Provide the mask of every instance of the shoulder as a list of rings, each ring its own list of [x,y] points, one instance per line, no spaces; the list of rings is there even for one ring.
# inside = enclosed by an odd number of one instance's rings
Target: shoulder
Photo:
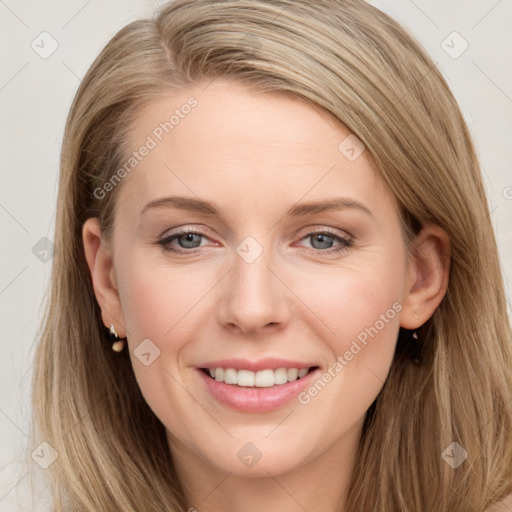
[[[510,494],[498,503],[485,510],[485,512],[512,512],[512,494]]]

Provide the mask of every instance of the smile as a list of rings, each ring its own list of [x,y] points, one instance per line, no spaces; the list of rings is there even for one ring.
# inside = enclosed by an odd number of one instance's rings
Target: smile
[[[266,369],[258,371],[253,371],[246,369],[224,368],[218,367],[214,368],[202,369],[205,373],[208,372],[212,379],[218,382],[223,382],[230,385],[235,385],[241,387],[258,387],[263,388],[276,386],[285,384],[289,382],[293,382],[305,376],[310,371],[318,367],[306,368],[288,368]]]
[[[211,361],[196,368],[208,395],[207,400],[214,399],[218,404],[233,410],[246,413],[258,413],[269,412],[283,407],[291,402],[318,378],[321,372],[320,367],[314,364],[270,358],[257,361],[235,359],[219,361]]]

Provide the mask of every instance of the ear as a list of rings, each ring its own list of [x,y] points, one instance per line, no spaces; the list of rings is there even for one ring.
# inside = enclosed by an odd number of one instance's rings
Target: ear
[[[432,316],[444,297],[448,286],[451,253],[449,236],[442,228],[434,224],[426,224],[413,241],[411,258],[408,269],[408,288],[400,318],[400,325],[405,328],[414,330],[421,326]]]
[[[108,329],[113,323],[119,337],[122,338],[126,337],[126,332],[125,323],[119,296],[113,263],[112,256],[102,237],[100,223],[97,217],[86,219],[82,229],[82,235],[85,253],[86,258],[91,276],[95,295],[102,312],[103,322]]]

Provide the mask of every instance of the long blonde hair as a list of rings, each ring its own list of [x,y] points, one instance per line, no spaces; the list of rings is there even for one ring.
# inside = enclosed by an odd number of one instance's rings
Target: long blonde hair
[[[365,145],[377,169],[398,201],[405,239],[410,240],[426,221],[436,223],[450,235],[452,255],[448,290],[438,309],[420,330],[423,363],[419,366],[397,354],[385,385],[368,411],[348,498],[347,511],[386,512],[402,510],[428,512],[480,511],[512,492],[512,338],[496,244],[478,162],[470,135],[455,99],[434,63],[413,38],[391,18],[361,0],[178,0],[163,7],[153,19],[135,21],[118,32],[96,59],[81,83],[67,120],[62,150],[52,282],[35,362],[33,397],[38,441],[47,441],[60,455],[50,469],[56,511],[91,512],[103,511],[144,512],[179,511],[187,506],[169,451],[164,428],[142,398],[127,354],[113,354],[93,291],[81,239],[81,227],[88,217],[99,216],[106,238],[112,235],[113,207],[122,183],[103,199],[95,198],[94,190],[108,181],[125,159],[127,135],[142,107],[161,95],[222,76],[265,91],[290,93],[312,102],[345,124]],[[454,441],[468,452],[468,460],[454,470],[440,455]]]

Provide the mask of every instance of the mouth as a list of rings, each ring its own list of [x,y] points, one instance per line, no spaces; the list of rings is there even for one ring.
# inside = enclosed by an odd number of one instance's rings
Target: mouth
[[[305,377],[310,373],[318,369],[318,366],[312,366],[299,368],[298,367],[290,368],[280,367],[274,369],[270,368],[254,371],[247,369],[242,369],[217,367],[201,368],[199,369],[211,379],[220,382],[233,386],[249,388],[266,388],[279,386],[299,380]]]
[[[269,412],[282,408],[289,404],[320,377],[321,371],[318,365],[275,359],[267,359],[256,362],[247,360],[233,360],[213,361],[196,368],[198,374],[210,399],[214,399],[214,403],[242,413],[262,413]]]

